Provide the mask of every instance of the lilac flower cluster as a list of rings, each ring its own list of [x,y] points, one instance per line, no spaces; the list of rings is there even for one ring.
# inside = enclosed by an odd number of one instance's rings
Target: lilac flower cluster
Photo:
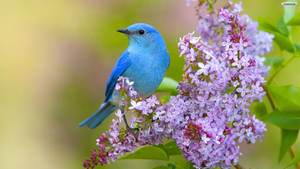
[[[120,77],[116,85],[116,89],[120,92],[120,95],[125,106],[125,110],[122,114],[121,110],[118,110],[115,114],[118,118],[117,120],[113,119],[112,121],[113,123],[110,127],[110,129],[101,135],[96,141],[97,148],[91,150],[92,155],[84,161],[83,167],[92,169],[99,164],[101,165],[108,164],[114,161],[128,152],[132,152],[138,147],[145,145],[162,144],[164,138],[169,138],[164,124],[158,120],[161,114],[159,114],[165,112],[165,106],[154,96],[144,99],[139,98],[137,92],[133,88],[134,82],[129,81],[129,79],[124,77]],[[131,132],[126,130],[121,124],[125,112],[128,113],[135,112],[131,120],[130,127],[134,130]],[[170,129],[169,133],[172,131]]]
[[[230,168],[230,166],[237,163],[240,153],[238,144],[245,140],[250,143],[255,143],[256,138],[262,138],[264,130],[266,132],[265,124],[255,118],[255,116],[250,116],[248,107],[253,100],[261,100],[264,93],[262,86],[265,82],[264,77],[268,73],[268,68],[263,65],[264,58],[259,56],[267,53],[271,50],[273,35],[263,32],[257,32],[258,23],[254,22],[246,15],[239,15],[242,9],[240,4],[234,4],[228,1],[224,7],[217,10],[209,10],[208,6],[203,5],[201,12],[206,9],[206,14],[201,14],[198,28],[200,36],[198,37],[191,33],[183,37],[179,43],[179,48],[181,55],[184,55],[185,61],[183,80],[179,86],[180,94],[170,100],[170,106],[167,117],[174,130],[171,137],[176,141],[177,145],[181,148],[186,159],[194,163],[196,168],[213,168],[219,166],[223,168]]]
[[[92,169],[100,163],[100,165],[108,164],[109,163],[113,161],[128,152],[133,152],[134,148],[138,146],[134,144],[135,140],[133,133],[127,132],[124,128],[120,128],[120,124],[121,120],[120,119],[118,120],[113,120],[113,125],[111,125],[109,130],[101,135],[96,141],[97,148],[95,148],[90,152],[92,153],[91,157],[86,159],[84,162],[83,166],[86,168],[92,168]]]
[[[92,169],[99,164],[102,165],[112,162],[120,157],[120,156],[133,151],[137,146],[135,143],[135,138],[133,133],[127,131],[123,128],[120,125],[123,120],[123,115],[119,109],[115,114],[118,118],[117,120],[113,119],[109,130],[103,133],[96,141],[97,148],[91,149],[91,157],[86,159],[83,164],[84,168]],[[120,77],[115,87],[119,92],[125,105],[128,105],[128,100],[137,98],[137,92],[133,88],[133,82],[130,82],[128,78]]]
[[[97,148],[92,151],[92,156],[84,162],[84,168],[93,168],[98,164],[104,165],[113,161],[128,152],[133,152],[137,147],[163,143],[163,139],[173,139],[186,159],[194,164],[196,169],[221,167],[222,168],[230,168],[238,162],[240,154],[239,143],[245,141],[249,143],[255,143],[256,139],[264,137],[265,124],[249,114],[249,106],[255,99],[260,101],[265,93],[262,87],[269,68],[264,66],[264,57],[259,57],[271,51],[273,35],[257,30],[258,24],[254,22],[246,15],[241,15],[241,4],[235,4],[229,1],[221,9],[215,9],[205,1],[201,1],[199,7],[199,25],[198,29],[199,37],[190,32],[182,38],[178,44],[181,55],[185,60],[183,79],[178,85],[178,96],[171,96],[169,102],[164,104],[154,96],[147,98],[139,98],[133,87],[133,83],[122,76],[115,88],[120,91],[125,107],[125,114],[133,113],[130,125],[133,129],[132,134],[120,126],[124,115],[120,110],[116,114],[119,120],[113,120],[113,124],[108,131],[101,135],[97,140]]]

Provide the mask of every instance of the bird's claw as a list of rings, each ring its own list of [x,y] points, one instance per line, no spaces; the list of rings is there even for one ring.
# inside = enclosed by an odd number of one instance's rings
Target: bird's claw
[[[126,126],[126,130],[132,134],[133,134],[133,135],[137,143],[138,141],[138,137],[136,133],[133,131],[139,129],[137,128],[130,128],[127,124]]]
[[[122,105],[121,109],[123,116],[123,120],[126,126],[126,130],[132,134],[133,134],[133,135],[135,138],[136,142],[138,142],[138,137],[136,133],[133,131],[139,129],[137,128],[133,128],[129,127],[126,117],[124,113],[124,108]]]

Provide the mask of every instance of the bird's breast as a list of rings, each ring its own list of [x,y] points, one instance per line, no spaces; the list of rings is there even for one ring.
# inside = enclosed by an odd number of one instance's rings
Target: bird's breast
[[[132,63],[124,73],[123,76],[127,77],[132,81],[134,81],[134,88],[138,93],[141,97],[147,97],[151,95],[157,88],[160,84],[163,78],[168,67],[169,63],[165,63],[164,59],[162,59],[160,55],[150,54],[141,54],[140,56],[132,57],[131,60]]]

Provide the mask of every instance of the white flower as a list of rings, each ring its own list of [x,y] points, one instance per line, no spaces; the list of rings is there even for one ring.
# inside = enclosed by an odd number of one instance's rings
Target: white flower
[[[141,105],[143,103],[141,102],[137,102],[133,100],[131,100],[131,105],[133,105],[129,107],[130,110],[135,109]]]
[[[119,118],[120,123],[122,121],[123,115],[120,109],[114,114]]]
[[[197,44],[197,42],[202,38],[198,37],[193,37],[190,39],[190,43],[193,44]]]
[[[118,92],[120,90],[121,86],[118,84],[117,83],[115,88]]]
[[[200,74],[208,75],[208,73],[209,65],[205,65],[201,62],[199,62],[198,65],[200,69],[196,72],[196,75],[202,75]]]
[[[206,135],[203,135],[201,139],[202,139],[204,143],[208,143],[206,142],[210,141],[210,137],[209,139]]]

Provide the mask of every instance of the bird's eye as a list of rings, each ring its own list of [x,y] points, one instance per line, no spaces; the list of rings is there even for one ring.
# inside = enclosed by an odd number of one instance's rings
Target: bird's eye
[[[146,32],[144,30],[140,30],[138,31],[140,35],[142,35]]]

